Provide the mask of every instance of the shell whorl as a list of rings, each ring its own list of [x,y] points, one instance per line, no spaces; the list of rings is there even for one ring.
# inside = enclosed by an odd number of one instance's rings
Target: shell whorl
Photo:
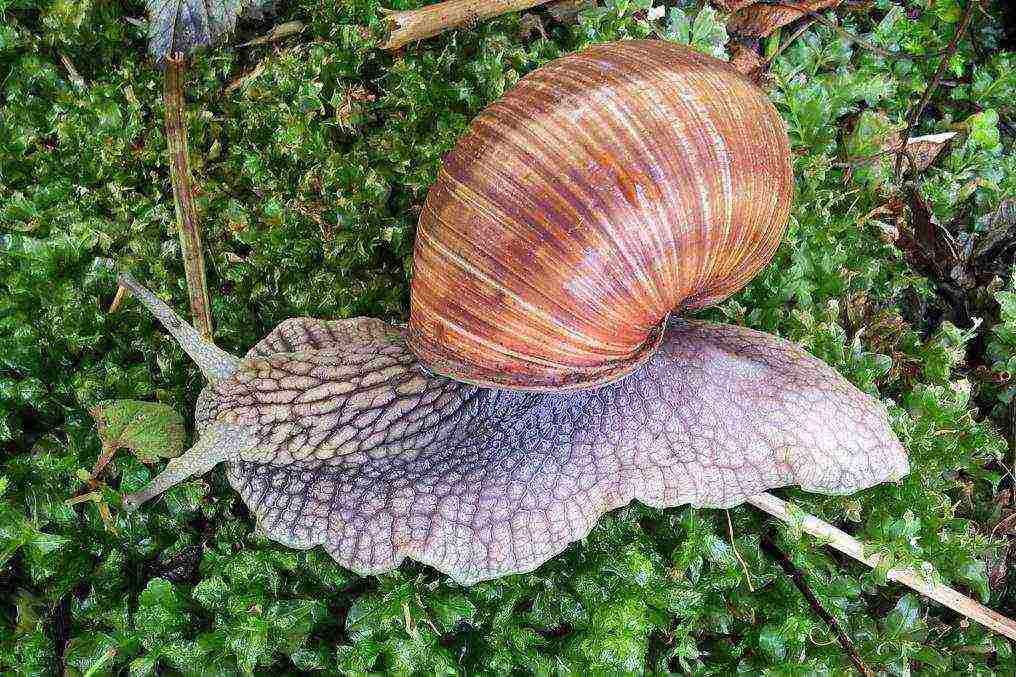
[[[604,44],[555,60],[522,79],[517,86],[480,113],[445,161],[424,205],[417,231],[408,342],[414,353],[433,371],[462,381],[517,389],[566,390],[606,383],[631,372],[655,351],[667,315],[716,303],[745,285],[771,258],[786,226],[793,189],[789,143],[781,118],[761,91],[727,64],[674,43],[647,40]]]

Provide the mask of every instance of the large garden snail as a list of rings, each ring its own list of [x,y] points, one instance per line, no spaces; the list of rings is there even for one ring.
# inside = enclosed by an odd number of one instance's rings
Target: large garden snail
[[[196,408],[197,443],[144,488],[124,500],[132,508],[219,462],[270,538],[299,549],[322,544],[342,564],[362,574],[391,570],[408,555],[467,583],[534,568],[588,532],[601,514],[636,499],[653,506],[731,506],[769,488],[794,484],[819,492],[848,493],[907,473],[907,459],[880,403],[855,388],[828,366],[787,341],[749,329],[678,319],[676,314],[717,302],[743,286],[770,260],[786,225],[792,193],[789,141],[776,111],[760,91],[726,64],[673,43],[628,41],[589,48],[539,68],[479,115],[446,161],[422,211],[415,251],[410,321],[405,328],[366,318],[332,321],[297,318],[283,322],[240,360],[211,345],[127,274],[120,279],[162,322],[208,377]]]

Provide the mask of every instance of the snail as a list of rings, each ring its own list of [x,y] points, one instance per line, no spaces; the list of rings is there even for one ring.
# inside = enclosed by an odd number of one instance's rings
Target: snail
[[[209,381],[196,402],[197,443],[124,503],[131,510],[174,485],[225,461],[228,478],[269,538],[297,549],[323,545],[339,563],[363,575],[389,571],[407,556],[433,566],[464,584],[533,569],[587,534],[602,513],[636,500],[657,508],[684,504],[729,507],[770,488],[793,485],[817,492],[850,493],[908,473],[907,457],[881,404],[792,342],[747,328],[686,319],[685,314],[729,297],[769,263],[786,227],[793,191],[789,141],[777,112],[761,91],[725,63],[676,44],[649,40],[601,44],[555,60],[530,74],[477,116],[441,168],[418,220],[409,324],[397,325],[370,318],[285,320],[240,359],[215,347],[127,273],[119,279],[172,333]]]

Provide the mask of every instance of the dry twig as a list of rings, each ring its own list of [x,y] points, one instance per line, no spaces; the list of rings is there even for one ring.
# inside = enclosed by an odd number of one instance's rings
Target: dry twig
[[[1016,640],[1016,622],[990,609],[944,584],[928,582],[915,570],[903,567],[894,567],[888,571],[887,578],[906,585],[916,591],[1008,638]],[[805,532],[824,540],[832,547],[856,560],[874,568],[878,566],[882,558],[878,555],[865,555],[862,543],[834,526],[816,517],[797,510],[792,514],[786,502],[769,493],[763,493],[748,498],[747,502],[765,512],[789,524],[797,525]]]
[[[839,623],[821,604],[808,584],[803,571],[794,564],[789,558],[768,536],[763,535],[761,539],[761,546],[779,565],[786,575],[791,578],[794,583],[814,611],[828,626],[833,632],[840,644],[860,673],[866,677],[874,677],[874,673],[864,663],[851,639],[842,628]]]
[[[816,17],[808,17],[794,32],[791,36],[781,43],[771,56],[765,59],[761,67],[763,71],[767,71],[776,58],[817,21]]]
[[[755,592],[755,589],[751,579],[748,567],[736,547],[729,510],[725,510],[729,536],[732,550],[738,562],[740,563],[746,578],[746,581],[750,592]]]
[[[107,313],[111,314],[116,313],[119,309],[125,296],[126,288],[118,284],[117,290],[108,310]]]
[[[918,104],[912,111],[905,131],[901,138],[909,139],[913,133],[920,116],[927,105],[941,78],[950,59],[957,49],[960,38],[965,32],[971,20],[974,7],[978,4],[978,0],[968,0],[968,4],[962,16],[961,21],[945,51],[933,77]],[[894,174],[898,181],[902,174],[902,163],[905,150],[905,145],[897,154],[894,169]]]
[[[1008,409],[1009,423],[1009,429],[1007,439],[1008,447],[1008,456],[1010,468],[1016,468],[1016,397],[1012,397],[1010,401]],[[1016,476],[1010,474],[1013,483],[1010,489],[1010,505],[1016,507]],[[1013,279],[1008,286],[1011,291],[1016,284],[1016,278]],[[999,207],[1000,211],[1006,207],[1005,203]],[[994,536],[995,529],[992,529],[992,536]]]
[[[446,30],[466,24],[543,4],[550,0],[448,0],[413,10],[392,12],[388,15],[391,31],[389,37],[381,46],[385,49],[394,49],[409,43],[437,35]]]
[[[212,325],[200,230],[200,224],[193,199],[193,188],[189,163],[189,147],[183,97],[183,83],[186,72],[186,64],[182,56],[166,58],[164,92],[165,114],[165,125],[176,214],[178,222],[181,250],[187,282],[192,322],[206,340],[212,341]]]
[[[892,54],[880,48],[873,45],[854,34],[848,31],[838,24],[826,18],[819,12],[813,10],[809,7],[790,2],[780,2],[772,4],[773,6],[794,9],[822,24],[836,31],[845,38],[874,53],[885,58],[893,58]]]

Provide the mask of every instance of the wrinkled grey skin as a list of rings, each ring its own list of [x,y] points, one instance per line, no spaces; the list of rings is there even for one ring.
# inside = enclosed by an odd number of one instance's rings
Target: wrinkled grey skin
[[[658,354],[630,376],[598,389],[555,395],[481,388],[428,374],[405,347],[401,329],[367,317],[329,322],[300,317],[284,322],[239,361],[204,343],[188,346],[187,325],[132,279],[123,280],[182,342],[211,381],[198,398],[198,443],[147,487],[126,500],[133,507],[182,480],[226,460],[228,477],[270,538],[297,549],[323,545],[339,563],[363,575],[393,570],[406,556],[430,564],[464,584],[533,569],[588,533],[601,514],[636,499],[656,508],[682,505],[729,507],[770,488],[794,484],[820,493],[850,493],[908,473],[906,454],[891,429],[882,405],[800,348],[774,336],[735,326],[672,320]]]

